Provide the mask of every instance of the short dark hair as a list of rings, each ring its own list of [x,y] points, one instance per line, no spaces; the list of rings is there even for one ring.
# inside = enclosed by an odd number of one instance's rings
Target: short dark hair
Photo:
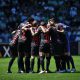
[[[29,23],[34,21],[34,18],[30,17],[29,17],[27,21],[29,22]]]

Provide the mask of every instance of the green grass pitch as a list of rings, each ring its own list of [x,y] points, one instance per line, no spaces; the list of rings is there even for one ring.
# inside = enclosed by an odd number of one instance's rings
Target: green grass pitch
[[[26,73],[21,74],[17,73],[18,68],[17,67],[17,57],[12,67],[12,73],[10,74],[11,73],[7,73],[7,69],[8,63],[10,59],[11,58],[0,58],[0,80],[80,80],[80,56],[73,56],[73,57],[75,64],[76,68],[76,72],[74,73],[46,73],[42,74],[34,73],[28,73],[30,74]],[[51,71],[55,71],[55,64],[53,56],[51,59],[50,68]],[[35,62],[34,71],[38,70],[36,68],[36,60],[38,59],[35,59]]]

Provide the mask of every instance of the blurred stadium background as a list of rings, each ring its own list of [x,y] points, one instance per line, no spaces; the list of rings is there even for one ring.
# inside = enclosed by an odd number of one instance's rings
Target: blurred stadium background
[[[45,20],[46,21],[51,17],[53,16],[56,20],[57,21],[65,24],[69,26],[68,34],[70,35],[71,52],[71,54],[75,55],[79,55],[80,51],[79,52],[80,48],[79,50],[80,42],[80,0],[0,0],[0,57],[4,56],[5,57],[7,55],[9,56],[7,53],[5,56],[4,54],[9,52],[8,47],[5,47],[7,43],[8,44],[10,42],[11,38],[11,32],[16,29],[19,24],[24,21],[28,19],[29,16],[31,16],[35,19],[39,21],[41,20]]]

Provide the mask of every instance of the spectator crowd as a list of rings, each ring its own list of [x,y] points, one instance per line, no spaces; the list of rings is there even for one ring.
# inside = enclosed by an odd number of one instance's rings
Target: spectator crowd
[[[49,18],[53,16],[56,20],[65,24],[71,27],[71,29],[74,28],[79,28],[80,26],[80,16],[79,18],[80,14],[80,9],[79,11],[80,5],[80,1],[78,0],[0,0],[0,42],[4,42],[8,43],[10,39],[11,35],[9,34],[14,30],[15,30],[20,23],[28,19],[29,16],[30,18],[30,16],[34,18],[35,20],[39,21],[43,20],[47,21]]]

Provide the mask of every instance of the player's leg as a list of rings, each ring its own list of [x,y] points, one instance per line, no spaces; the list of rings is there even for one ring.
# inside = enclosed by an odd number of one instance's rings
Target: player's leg
[[[46,72],[49,73],[50,72],[49,68],[51,56],[50,53],[50,44],[48,43],[47,42],[44,46],[44,50],[46,57]]]
[[[30,72],[30,56],[26,56],[25,59],[25,72],[28,73]],[[26,53],[29,54],[31,53]]]
[[[66,59],[65,55],[61,55],[61,62],[62,68],[62,72],[65,72],[66,70]]]
[[[31,46],[30,45],[26,45],[25,48],[25,72],[28,73],[29,73],[31,69],[30,68],[30,63],[31,51]]]
[[[23,44],[19,44],[18,47],[18,73],[23,73],[24,71],[24,63],[23,59],[24,55],[24,45]]]
[[[31,73],[35,72],[33,71],[34,67],[34,62],[36,51],[36,46],[32,45],[31,48]]]
[[[61,60],[59,55],[55,55],[54,57],[56,66],[56,72],[59,72],[61,69]]]
[[[36,54],[35,55],[37,58],[37,73],[41,72],[40,71],[40,62],[39,51],[39,46],[36,46],[35,51]]]
[[[11,70],[11,68],[15,60],[15,58],[16,58],[18,53],[17,52],[17,46],[15,45],[11,46],[10,45],[10,50],[11,58],[8,65],[8,73],[12,73]]]
[[[69,62],[71,63],[72,67],[71,72],[75,72],[76,71],[74,63],[74,61],[71,55],[69,57]]]
[[[12,65],[16,57],[14,57],[10,59],[8,66],[8,73],[12,73],[11,70]]]
[[[34,56],[31,56],[31,70],[32,74],[34,72],[33,68],[34,70]]]
[[[43,52],[39,52],[40,59],[40,63],[42,70],[41,69],[40,74],[45,72],[43,71],[45,70],[44,67],[44,53]]]
[[[46,72],[49,73],[51,72],[49,69],[51,56],[46,56]]]
[[[24,71],[24,65],[23,56],[18,56],[18,73],[23,73]]]
[[[66,63],[67,67],[66,71],[69,72],[70,72],[70,67],[69,56],[67,55],[65,55]]]
[[[41,72],[40,71],[40,58],[38,54],[37,61],[37,73]]]

